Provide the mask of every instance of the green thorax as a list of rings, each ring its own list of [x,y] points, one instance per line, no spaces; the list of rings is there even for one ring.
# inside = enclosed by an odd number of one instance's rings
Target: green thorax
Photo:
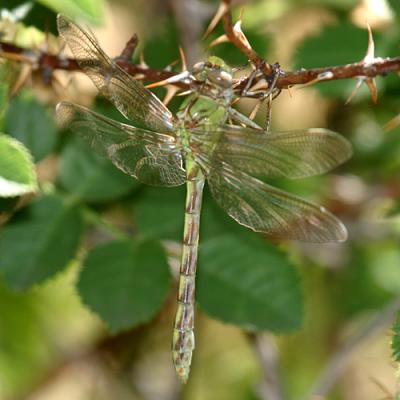
[[[224,124],[227,118],[227,106],[225,105],[223,100],[215,100],[204,96],[200,96],[196,94],[191,96],[183,102],[180,110],[177,115],[179,120],[178,127],[179,127],[176,133],[182,145],[183,149],[187,156],[190,151],[189,143],[190,137],[190,129],[194,128],[202,130],[206,132],[214,127]]]

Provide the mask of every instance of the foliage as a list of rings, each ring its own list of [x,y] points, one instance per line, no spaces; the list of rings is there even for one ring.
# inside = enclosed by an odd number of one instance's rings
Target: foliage
[[[6,86],[0,81],[0,124],[5,133],[0,135],[0,221],[3,225],[0,235],[0,396],[20,397],[61,360],[78,350],[85,354],[98,345],[97,338],[113,341],[130,334],[134,337],[123,350],[133,347],[139,365],[132,376],[137,380],[143,371],[153,378],[159,371],[153,367],[169,349],[173,309],[169,300],[176,298],[176,285],[172,284],[182,235],[185,188],[161,189],[142,185],[115,168],[109,161],[97,156],[71,132],[60,132],[53,121],[54,104],[58,99],[55,89],[36,85],[22,91],[8,101]],[[350,106],[342,106],[356,82],[352,80],[316,84],[311,90],[297,91],[273,122],[277,124],[290,118],[294,121],[326,121],[329,128],[342,133],[354,143],[354,159],[332,175],[293,182],[279,179],[277,185],[326,205],[343,218],[350,229],[350,240],[345,244],[323,246],[275,243],[234,223],[215,204],[206,190],[203,208],[196,298],[201,312],[196,323],[199,334],[193,374],[200,377],[182,396],[186,398],[230,399],[259,398],[254,392],[254,382],[261,373],[240,332],[272,332],[280,335],[279,344],[288,399],[299,399],[310,386],[344,331],[373,310],[379,310],[400,293],[398,266],[400,258],[398,212],[400,208],[398,182],[400,167],[400,128],[386,134],[380,128],[400,110],[398,76],[378,77],[379,102],[373,109],[365,92],[357,94]],[[265,0],[255,3],[244,13],[243,30],[258,52],[267,57],[281,57],[274,49],[284,31],[266,32],[267,23],[285,26],[285,18],[297,19],[300,11],[322,7],[336,18],[337,23],[324,26],[320,33],[302,38],[291,52],[291,61],[296,68],[310,68],[358,61],[365,55],[367,32],[348,21],[355,2],[311,1],[296,2],[285,0],[274,6]],[[151,67],[163,67],[177,58],[180,28],[169,14],[152,13],[134,1],[136,17],[160,26],[154,33],[148,32],[143,44],[146,61]],[[104,23],[103,3],[87,0],[62,1],[38,0],[24,23],[46,31],[41,15],[51,22],[48,26],[53,33],[56,12],[63,12],[95,24]],[[400,31],[398,27],[399,9],[397,0],[387,2],[392,6],[394,23],[376,35],[378,55],[398,54]],[[63,305],[56,300],[59,291],[66,303],[73,298],[73,315],[80,315],[76,330],[75,337],[69,338],[68,326],[63,320]],[[243,64],[247,61],[230,43],[209,50],[234,64]],[[297,115],[289,110],[297,96],[315,97],[322,107],[310,111],[305,105]],[[400,361],[400,322],[397,318],[392,343],[394,359]],[[95,110],[115,118],[116,111],[108,103],[95,102]],[[11,84],[7,64],[0,64],[0,76]],[[0,8],[14,8],[23,2],[5,1]],[[50,309],[54,319],[49,322],[41,313]],[[44,90],[51,94],[51,101],[39,100]],[[126,37],[112,37],[122,49]],[[259,11],[261,6],[269,7],[270,14],[265,16]],[[223,32],[220,27],[207,40],[211,41]],[[180,101],[176,98],[170,108],[175,111]],[[107,329],[96,323],[98,317],[105,323]],[[147,326],[146,339],[139,335]],[[222,386],[225,393],[213,396]],[[223,323],[213,325],[208,317]],[[345,394],[338,395],[337,399],[348,399]],[[139,358],[148,351],[147,360]],[[157,362],[147,366],[152,357]]]
[[[37,187],[36,177],[31,156],[25,147],[19,142],[4,135],[0,135],[0,197],[9,197],[18,196],[35,191]]]
[[[170,279],[166,257],[159,243],[152,241],[141,242],[115,241],[98,246],[91,250],[83,262],[83,269],[78,282],[78,289],[82,299],[90,308],[99,314],[108,325],[113,333],[121,330],[134,327],[142,323],[149,321],[160,308],[166,296]]]

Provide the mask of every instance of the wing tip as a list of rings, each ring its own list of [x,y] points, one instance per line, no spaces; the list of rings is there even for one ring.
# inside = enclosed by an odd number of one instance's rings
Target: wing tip
[[[66,128],[70,122],[72,120],[75,113],[74,109],[74,105],[71,103],[66,101],[62,101],[58,103],[57,104],[55,108],[56,116],[56,121],[59,127],[62,128]]]
[[[56,18],[57,22],[57,28],[60,35],[62,36],[64,31],[65,27],[71,23],[71,20],[63,14],[59,13]]]

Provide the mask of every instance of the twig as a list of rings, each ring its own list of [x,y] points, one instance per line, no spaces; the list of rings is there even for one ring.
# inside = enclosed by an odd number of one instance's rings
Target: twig
[[[278,359],[277,350],[271,338],[267,336],[263,335],[251,333],[247,335],[253,346],[263,372],[262,379],[259,389],[259,395],[262,400],[283,400],[282,388],[279,376],[278,365]]]
[[[349,360],[352,356],[355,350],[368,339],[375,335],[387,326],[393,319],[395,314],[400,307],[400,298],[399,296],[376,314],[369,322],[351,337],[342,346],[339,350],[335,352],[312,387],[307,396],[305,396],[305,400],[310,400],[312,399],[326,396],[332,388],[335,383],[343,372]]]
[[[395,72],[400,72],[400,56],[392,58],[378,58],[368,64],[361,62],[357,62],[349,64],[329,67],[310,69],[306,69],[290,72],[281,72],[281,74],[276,80],[275,87],[278,89],[285,89],[291,86],[310,83],[322,76],[321,82],[344,79],[355,78],[361,76],[373,77],[382,76]],[[0,41],[0,57],[31,65],[37,70],[48,71],[63,70],[72,72],[80,69],[75,59],[49,53],[39,50],[26,49],[18,46]],[[148,82],[156,82],[167,79],[175,75],[174,72],[164,69],[159,69],[151,68],[130,62],[122,57],[117,57],[115,60],[118,65],[136,79]],[[241,79],[234,89],[241,90],[247,86],[247,79]],[[192,87],[186,82],[178,82],[175,84],[183,90],[187,90]],[[263,78],[261,75],[254,77],[254,85]]]
[[[133,55],[136,48],[137,48],[138,42],[138,37],[135,33],[128,41],[125,46],[117,60],[125,61],[129,62]]]
[[[226,11],[222,17],[224,28],[225,33],[231,43],[235,45],[241,52],[245,54],[249,61],[266,76],[270,76],[269,75],[274,72],[272,66],[268,63],[254,51],[248,43],[243,34],[234,27],[230,10],[231,6],[231,0],[221,0],[225,5]]]

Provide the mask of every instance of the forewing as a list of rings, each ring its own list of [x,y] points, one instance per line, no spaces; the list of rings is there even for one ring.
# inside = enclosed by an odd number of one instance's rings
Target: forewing
[[[195,129],[191,131],[191,149],[196,154],[207,154],[212,167],[213,163],[218,164],[224,161],[248,174],[262,178],[273,178],[277,177],[298,178],[320,174],[330,170],[350,158],[352,152],[350,143],[339,134],[325,129],[310,129],[285,132],[267,133],[263,131],[235,126],[226,125],[210,130]]]
[[[66,102],[62,102],[57,105],[57,118],[62,125],[77,133],[99,154],[108,158],[121,170],[147,184],[159,186],[179,186],[185,182],[185,172],[182,166],[182,159],[180,151],[176,146],[175,137],[119,123],[94,112],[85,107]]]
[[[221,163],[219,167],[210,170],[207,178],[213,196],[219,205],[238,223],[258,232],[262,232],[278,238],[322,243],[329,242],[340,242],[346,240],[347,234],[345,226],[334,216],[324,208],[318,206],[270,186],[255,178],[234,169],[226,163]]]
[[[172,114],[153,93],[143,87],[142,83],[134,79],[109,58],[100,47],[93,35],[85,31],[64,16],[58,15],[57,21],[58,27],[58,31],[68,44],[79,66],[92,80],[103,96],[109,99],[124,116],[140,127],[159,132],[172,132],[174,123]]]

